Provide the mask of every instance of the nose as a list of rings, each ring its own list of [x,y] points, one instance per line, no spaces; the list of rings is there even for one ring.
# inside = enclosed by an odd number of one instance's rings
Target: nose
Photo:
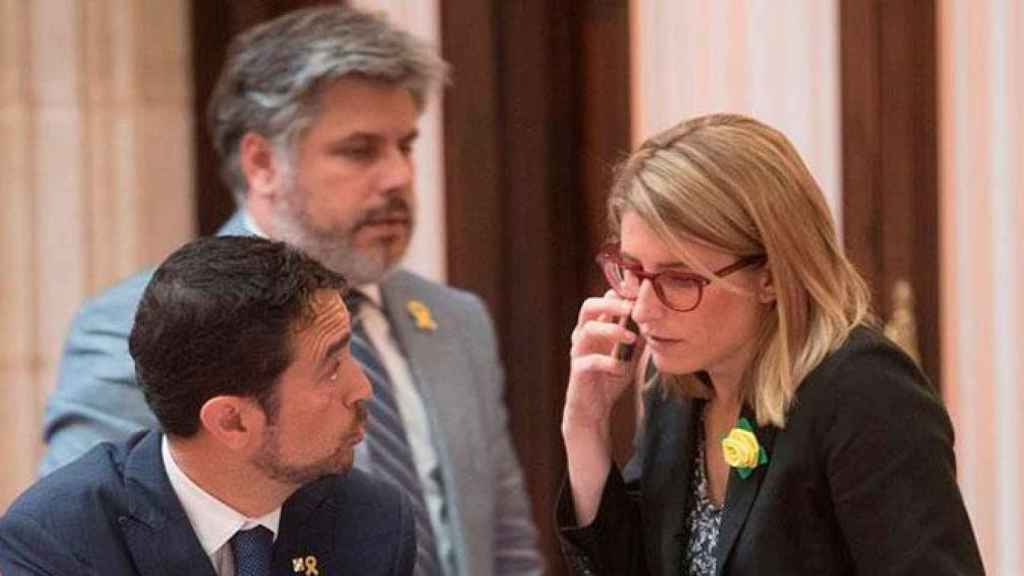
[[[380,181],[381,189],[387,191],[399,189],[407,189],[412,185],[414,177],[414,163],[411,155],[397,146],[388,153],[383,161],[381,177]]]
[[[357,363],[353,361],[351,370],[346,381],[348,385],[343,387],[342,398],[345,405],[350,407],[358,404],[363,401],[368,400],[373,396],[372,386],[367,376],[364,371]]]
[[[363,370],[359,367],[358,372],[359,384],[357,388],[357,395],[359,400],[369,400],[373,395],[372,386],[368,378]]]
[[[656,293],[652,282],[648,279],[644,279],[641,284],[635,300],[631,315],[634,321],[640,324],[659,318],[663,313],[662,303]]]

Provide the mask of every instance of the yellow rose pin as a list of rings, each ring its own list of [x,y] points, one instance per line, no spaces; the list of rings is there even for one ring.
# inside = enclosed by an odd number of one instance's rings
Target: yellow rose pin
[[[406,308],[413,319],[417,328],[426,331],[436,331],[438,327],[432,316],[430,309],[422,302],[418,300],[410,300],[407,304]]]
[[[768,463],[768,454],[759,444],[750,422],[745,418],[740,418],[737,424],[722,441],[722,447],[725,461],[730,467],[735,468],[740,477],[744,479],[748,478],[757,466]]]

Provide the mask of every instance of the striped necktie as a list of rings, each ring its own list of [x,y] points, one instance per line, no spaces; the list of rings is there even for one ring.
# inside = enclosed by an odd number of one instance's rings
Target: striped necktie
[[[234,555],[236,576],[270,576],[273,540],[273,533],[268,529],[262,526],[257,526],[251,529],[237,532],[231,539],[232,550]]]
[[[434,533],[425,502],[422,487],[390,377],[365,331],[360,313],[363,306],[373,306],[361,292],[351,289],[344,299],[353,320],[351,347],[353,355],[361,365],[373,387],[373,397],[369,404],[368,431],[366,441],[375,476],[394,482],[410,497],[414,509],[417,543],[417,558],[414,576],[442,576]]]

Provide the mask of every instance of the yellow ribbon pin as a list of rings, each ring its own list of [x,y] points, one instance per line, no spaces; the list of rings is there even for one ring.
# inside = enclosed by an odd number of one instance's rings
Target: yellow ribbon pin
[[[430,309],[422,302],[418,300],[410,300],[407,304],[407,309],[414,321],[417,328],[421,330],[430,331],[436,331],[438,326],[432,317]]]
[[[302,557],[292,558],[293,566],[293,572],[297,573],[304,572],[305,576],[319,576],[319,572],[317,568],[317,559],[313,556],[308,556],[304,558]]]

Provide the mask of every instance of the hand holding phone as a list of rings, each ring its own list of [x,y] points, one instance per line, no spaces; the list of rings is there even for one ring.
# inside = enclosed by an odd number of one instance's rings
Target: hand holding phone
[[[612,355],[616,359],[627,362],[631,360],[635,349],[636,340],[632,343],[618,343],[613,350]],[[634,333],[639,337],[639,328],[629,313],[619,318],[618,325],[624,327]]]

